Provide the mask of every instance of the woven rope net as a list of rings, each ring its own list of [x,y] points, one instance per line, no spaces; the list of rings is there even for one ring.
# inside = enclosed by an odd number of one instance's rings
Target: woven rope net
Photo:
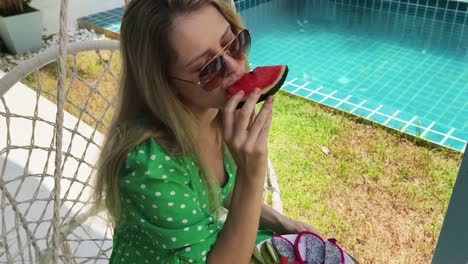
[[[55,103],[57,96],[56,82],[58,73],[55,58],[58,51],[56,48],[20,65],[0,82],[2,88],[8,85],[9,79],[24,77],[1,96],[0,111],[0,193],[1,197],[0,242],[0,263],[30,263],[34,262],[51,263],[54,201],[54,177],[56,150],[56,108]],[[91,204],[89,200],[92,189],[93,171],[102,140],[112,113],[115,90],[117,80],[118,62],[116,50],[119,44],[115,41],[94,41],[89,43],[80,43],[69,47],[70,54],[67,59],[64,101],[65,114],[63,119],[61,176],[60,183],[61,190],[59,209],[59,255],[62,262],[73,263],[94,263],[107,259],[110,255],[112,243],[112,230],[107,221],[104,214],[90,215]]]

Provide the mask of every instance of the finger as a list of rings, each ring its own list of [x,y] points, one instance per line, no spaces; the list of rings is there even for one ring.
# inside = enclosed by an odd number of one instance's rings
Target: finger
[[[257,144],[267,145],[268,136],[271,125],[273,111],[269,111],[268,117],[266,119],[263,126],[260,131],[258,135],[257,142]]]
[[[249,123],[247,128],[249,131],[252,126],[254,122],[256,115],[256,109],[254,108],[250,116],[250,117]]]
[[[235,128],[236,132],[240,133],[246,131],[248,127],[251,113],[254,111],[255,106],[261,94],[261,90],[257,88],[247,97],[247,99],[242,108],[238,110],[238,117],[236,120],[235,124]]]
[[[272,110],[272,105],[273,97],[269,96],[264,104],[261,109],[257,116],[256,116],[251,128],[250,129],[248,135],[248,139],[249,137],[247,144],[254,144],[257,142],[259,135],[260,132],[264,126],[269,114]]]
[[[307,224],[304,224],[307,229],[307,231],[311,232],[323,238],[321,233],[313,227]]]
[[[235,94],[230,98],[228,100],[225,107],[224,108],[225,110],[228,109],[233,113],[236,108],[236,107],[241,100],[243,99],[245,92],[242,90],[241,90]]]
[[[240,100],[242,100],[244,93],[243,91],[240,91],[230,98],[225,107],[223,110],[222,121],[223,119],[223,135],[225,140],[230,141],[232,137],[233,131],[233,122],[235,119],[234,115],[235,113],[235,108]]]

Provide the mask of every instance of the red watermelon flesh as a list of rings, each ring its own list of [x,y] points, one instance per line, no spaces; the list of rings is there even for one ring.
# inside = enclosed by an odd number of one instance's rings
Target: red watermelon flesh
[[[286,78],[288,73],[288,67],[285,65],[278,65],[276,66],[264,66],[255,68],[254,70],[250,72],[245,74],[241,79],[228,89],[228,98],[232,97],[236,93],[241,90],[243,90],[246,97],[256,88],[262,89],[262,94],[259,99],[257,103],[266,100],[267,97],[276,93],[280,89]],[[242,106],[243,102],[238,105],[238,108]]]

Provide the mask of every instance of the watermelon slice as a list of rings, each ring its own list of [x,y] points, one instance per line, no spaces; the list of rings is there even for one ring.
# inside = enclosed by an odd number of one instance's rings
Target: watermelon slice
[[[256,88],[262,89],[262,93],[257,103],[264,101],[267,97],[276,93],[280,89],[286,78],[288,73],[288,67],[285,65],[278,65],[276,66],[269,66],[257,67],[252,71],[246,74],[238,81],[232,86],[228,90],[228,99],[240,90],[244,90],[244,95],[247,96]],[[245,102],[241,102],[236,108],[241,108],[244,103]]]

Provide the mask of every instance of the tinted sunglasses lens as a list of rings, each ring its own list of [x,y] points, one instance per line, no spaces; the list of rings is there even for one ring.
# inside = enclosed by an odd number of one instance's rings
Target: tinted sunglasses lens
[[[219,56],[215,58],[204,67],[200,73],[200,79],[202,83],[204,83],[208,82],[217,75],[218,75],[220,71],[224,66],[223,64],[224,64],[222,56]]]
[[[208,64],[205,67],[200,73],[200,79],[201,81],[204,85],[206,89],[210,90],[216,88],[220,83],[224,77],[224,67],[225,69],[224,61],[222,56],[219,56],[215,58]]]
[[[229,49],[230,54],[237,59],[240,59],[244,57],[248,52],[250,48],[250,35],[248,31],[246,30],[241,30],[243,31],[239,32],[236,38],[230,46]]]

